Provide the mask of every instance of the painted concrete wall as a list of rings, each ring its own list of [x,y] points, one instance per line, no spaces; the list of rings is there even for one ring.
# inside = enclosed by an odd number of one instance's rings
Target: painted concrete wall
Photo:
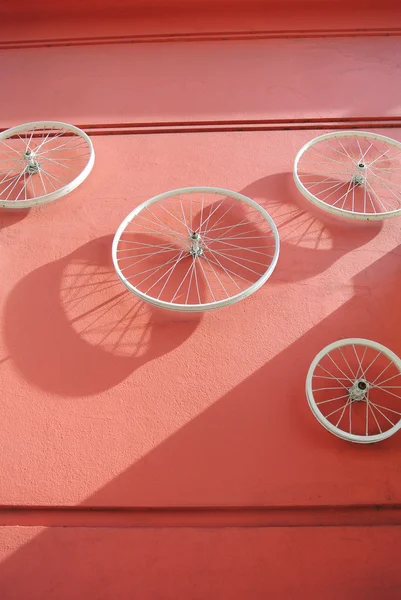
[[[396,436],[379,445],[359,447],[334,438],[315,421],[305,400],[304,381],[311,360],[325,344],[345,336],[371,337],[400,354],[400,221],[362,227],[329,218],[302,202],[292,183],[291,168],[297,150],[321,131],[360,123],[401,140],[399,59],[401,44],[394,13],[389,35],[377,35],[380,17],[365,22],[363,36],[352,23],[344,36],[293,31],[272,40],[271,32],[284,21],[264,19],[261,36],[233,21],[228,39],[142,40],[137,36],[161,31],[162,18],[146,29],[115,19],[110,35],[132,35],[131,41],[99,39],[87,42],[92,34],[105,35],[107,24],[99,17],[84,29],[81,21],[71,46],[55,20],[56,37],[44,20],[33,31],[12,25],[2,31],[0,62],[5,87],[0,95],[0,127],[38,119],[59,119],[86,127],[93,136],[96,164],[88,180],[70,196],[42,208],[0,214],[1,331],[0,344],[1,401],[0,438],[0,599],[148,599],[339,598],[399,598],[401,582],[397,550],[400,540],[400,438]],[[245,193],[269,210],[279,229],[283,247],[277,268],[269,282],[252,297],[227,309],[194,318],[155,310],[126,293],[114,274],[109,247],[119,222],[135,205],[160,192],[187,185],[216,185]],[[389,28],[388,13],[381,12],[382,24]]]

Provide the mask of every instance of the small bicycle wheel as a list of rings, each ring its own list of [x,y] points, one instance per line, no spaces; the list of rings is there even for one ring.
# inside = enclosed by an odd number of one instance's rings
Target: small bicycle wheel
[[[306,382],[306,393],[309,405],[315,417],[328,431],[345,440],[360,443],[371,443],[381,441],[389,437],[401,428],[401,359],[391,351],[379,343],[364,339],[352,338],[338,341],[331,344],[318,353],[308,371]]]
[[[26,208],[47,203],[68,194],[84,181],[92,169],[94,162],[94,152],[92,143],[88,135],[75,126],[59,122],[33,122],[14,127],[0,133],[0,207],[13,208]]]
[[[276,226],[267,212],[254,201],[238,193],[223,189],[208,187],[195,187],[174,190],[159,195],[148,200],[133,210],[120,225],[115,235],[112,248],[113,263],[119,278],[129,290],[145,301],[162,308],[183,311],[202,311],[230,305],[250,295],[262,286],[274,270],[279,255],[279,238]]]
[[[401,215],[401,143],[385,136],[370,132],[350,131],[339,131],[320,136],[307,143],[298,153],[295,159],[293,175],[297,188],[308,200],[328,212],[345,217],[362,220],[380,220]]]

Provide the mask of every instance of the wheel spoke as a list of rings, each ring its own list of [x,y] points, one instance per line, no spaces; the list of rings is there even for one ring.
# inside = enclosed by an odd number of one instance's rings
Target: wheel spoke
[[[201,301],[199,287],[198,279],[197,274],[197,270],[196,268],[198,260],[194,260],[194,272],[196,287],[198,299],[198,302],[200,305]]]
[[[243,265],[237,261],[230,257],[227,257],[222,253],[220,251],[214,250],[214,254],[218,254],[218,255],[223,257],[226,260],[228,260],[233,263],[238,265],[239,266],[243,269],[245,269],[259,276],[259,278],[262,274],[247,266]]]
[[[311,148],[312,149],[320,155],[326,160],[328,160],[337,164],[343,164],[343,161],[336,159],[331,158],[333,157],[329,157],[316,149],[313,145]]]
[[[320,375],[313,374],[314,379],[315,378],[332,379],[333,379],[333,376],[331,374],[330,376]],[[339,377],[341,378],[335,378],[339,381],[341,380],[345,381],[349,381],[348,378],[343,378]]]
[[[178,222],[182,225],[187,228],[186,223],[183,221],[182,221],[162,205],[160,203],[160,208],[161,208],[168,214],[172,217]]]
[[[329,194],[323,199],[325,200],[338,191],[342,186],[347,185],[348,182],[340,181],[328,187],[323,190],[319,190],[319,195],[322,195],[327,192],[331,190],[334,190]],[[309,189],[316,186],[309,186],[308,190]]]
[[[188,240],[187,239],[184,234],[181,233],[164,224],[163,221],[152,212],[150,210],[147,206],[146,208],[156,220],[154,221],[148,219],[141,214],[138,215],[138,217],[153,225],[158,226],[162,226],[165,230],[170,232],[174,234],[176,236],[181,237],[186,240]],[[153,230],[154,232],[161,233],[163,233],[157,230]]]
[[[339,139],[337,137],[337,141],[344,151],[346,156],[347,156],[353,163],[355,159],[352,157],[350,155],[345,148]]]
[[[141,227],[147,231],[160,235],[169,236],[174,238],[178,243],[182,243],[182,239],[186,239],[185,236],[177,232],[171,233],[168,232],[170,231],[162,231],[154,229],[153,229],[142,224],[137,223],[137,227]]]
[[[335,366],[342,374],[343,375],[349,379],[347,380],[352,383],[352,379],[349,378],[346,374],[337,364],[332,357],[330,353],[328,353],[327,356]]]
[[[13,152],[18,154],[18,156],[20,156],[20,152],[19,152],[11,146],[10,146],[5,142],[3,141],[5,140],[0,140],[1,143],[6,147]]]
[[[169,281],[173,273],[183,254],[183,252],[182,251],[179,257],[176,262],[171,269],[169,274],[161,289],[157,298],[160,298],[161,295]],[[148,290],[152,289],[153,286]],[[157,280],[160,281],[160,280],[161,279]]]
[[[394,427],[395,425],[382,411],[377,405],[370,400],[369,403],[370,406],[373,413],[373,407],[375,408],[377,412],[378,412]]]
[[[56,190],[57,188],[56,186],[50,178],[49,174],[42,168],[41,171],[46,178],[49,184],[52,186],[53,190]]]
[[[234,258],[237,258],[244,261],[263,266],[263,267],[267,268],[268,265],[259,261],[255,261],[250,259],[245,258],[241,256],[235,256],[234,254]],[[219,254],[223,256],[227,259],[231,260],[231,256],[230,255],[226,255],[226,251],[221,251],[220,249]]]
[[[209,279],[207,277],[201,260],[198,261],[204,277],[208,286],[210,292],[212,297],[213,301],[216,302],[216,299],[213,293],[212,289],[210,285]]]
[[[176,260],[177,255],[176,255],[161,265],[154,266],[147,269],[138,273],[133,274],[132,277],[141,275],[145,273],[156,271],[170,264]],[[123,267],[121,269],[122,272],[128,269],[131,266],[127,265],[129,266]],[[178,254],[181,256],[182,252]]]
[[[356,378],[356,374],[354,372],[351,368],[343,352],[342,351],[341,347],[339,347],[339,351],[351,374],[352,378]]]
[[[377,379],[379,379],[384,372],[393,364],[392,362],[388,362],[387,364],[380,373],[371,383],[371,385],[374,385],[376,383]]]
[[[375,362],[379,356],[383,353],[379,352],[378,353],[371,362],[362,374],[361,377],[362,378],[366,378],[366,376],[368,372],[371,367]]]
[[[184,253],[182,251],[174,263],[165,273],[161,275],[159,279],[155,282],[147,289],[145,293],[148,294],[148,292],[164,278],[167,274],[172,272],[175,268],[181,259]]]
[[[334,386],[336,387],[330,387],[318,388],[314,388],[313,391],[314,392],[329,390],[337,390],[341,389],[342,390],[343,388],[339,386]]]
[[[344,394],[344,395],[329,399],[317,402],[315,403],[318,405],[329,403],[335,401],[342,399],[348,398],[348,394]]]
[[[229,298],[229,295],[225,287],[221,281],[211,262],[210,262],[206,256],[204,256],[205,259],[207,263],[208,263],[216,278],[220,284],[227,298]]]
[[[46,195],[48,193],[42,176],[41,170],[38,171],[39,175],[43,188],[43,189]]]
[[[203,225],[205,221],[203,219],[203,203],[204,199],[202,196],[202,207],[200,220],[200,224],[197,228],[197,232],[201,233],[201,228]],[[229,212],[234,205],[231,205],[220,218],[216,221],[215,225]],[[212,213],[213,214],[220,208],[226,199],[227,198],[223,198],[223,199],[214,210]],[[209,220],[210,218],[211,214],[210,216],[209,214]]]
[[[214,252],[209,249],[209,251],[213,256],[216,262],[213,262],[209,256],[209,261],[216,266],[220,266],[239,290],[241,289],[237,282],[231,277],[231,274],[235,275],[238,278],[247,282],[248,283],[252,283],[247,280],[241,276],[240,276],[236,273],[228,269],[221,264],[218,258],[218,257],[215,256]]]
[[[122,268],[122,270],[125,270],[142,262],[151,256],[152,257],[159,254],[168,252],[166,253],[176,252],[177,250],[176,248],[172,248],[168,250],[162,250],[152,253],[143,255],[143,258],[127,265]],[[120,260],[124,260],[128,258],[137,258],[135,257],[129,256],[131,257],[124,257]]]
[[[24,171],[25,173],[25,168],[19,175],[15,182],[13,184],[5,200],[7,200],[9,199],[11,194],[14,190],[16,186],[20,180],[23,175]],[[6,190],[2,190],[2,192],[6,191],[7,190],[9,186],[7,186]]]
[[[256,250],[256,248],[274,248],[274,246],[256,246],[254,247],[250,246],[246,246],[246,247],[220,240],[211,239],[207,238],[204,238],[207,245],[208,249],[210,249],[210,244],[216,241],[219,241],[219,243],[230,246],[234,251],[234,249],[259,254],[266,256],[266,253],[259,250]],[[229,249],[223,249],[226,253]]]
[[[71,167],[67,165],[65,165],[56,160],[47,157],[43,157],[42,160],[44,160],[50,162],[54,164],[56,164],[66,169],[71,169]]]
[[[364,349],[364,353],[363,351],[362,359],[360,360],[358,355],[354,344],[352,344],[353,349],[358,363],[358,367],[356,375],[356,379],[358,379],[360,376],[360,372],[362,375],[363,371],[363,362],[366,354],[367,348],[366,346]]]
[[[197,259],[193,258],[191,268],[190,280],[189,281],[188,288],[185,301],[186,306],[188,303],[189,296],[192,282],[193,278],[194,272],[196,269],[196,260]],[[199,304],[200,302],[200,297],[199,299]],[[173,297],[172,302],[174,299]]]
[[[152,248],[169,249],[174,247],[175,246],[171,244],[167,245],[166,244],[162,245],[147,244],[145,243],[120,238],[123,243],[124,241],[124,244],[139,245],[141,247],[148,248]],[[130,248],[122,249],[118,248],[116,252],[124,252],[128,251],[132,252],[136,248]]]
[[[391,380],[395,378],[400,376],[401,374],[401,372],[398,372],[398,373],[382,381],[380,381],[375,385],[383,385],[381,384],[386,383]]]
[[[381,434],[383,433],[383,432],[378,421],[371,405],[370,399],[367,403],[367,405],[369,408],[375,421],[378,428]],[[369,433],[365,434],[368,435],[368,434]]]
[[[370,399],[370,404],[377,408],[382,408],[380,409],[386,410],[393,413],[398,415],[401,416],[401,412],[389,408],[378,404],[373,402]]]
[[[396,398],[401,399],[401,396],[396,394],[392,392],[387,389],[380,386],[375,385],[370,386],[373,387],[375,389],[380,389],[382,391],[386,392],[386,393],[391,395]]]
[[[347,377],[343,378],[339,378],[330,373],[328,370],[319,363],[318,367],[324,370],[324,371],[330,375],[330,377],[334,379],[340,383],[343,388],[348,389],[347,386],[342,383],[341,384],[341,380],[345,380],[350,383],[350,379]],[[315,377],[319,377],[318,375],[314,375]]]
[[[171,300],[173,303],[180,290],[183,284],[191,270],[193,270],[193,263],[195,260],[195,258],[193,258],[191,263],[187,271],[178,287]],[[192,276],[191,274],[189,283],[188,292],[187,292],[189,295],[189,290],[191,283]],[[159,296],[160,298],[160,293]]]

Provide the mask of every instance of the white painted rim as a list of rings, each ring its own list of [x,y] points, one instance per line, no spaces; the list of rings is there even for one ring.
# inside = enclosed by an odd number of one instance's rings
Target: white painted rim
[[[279,236],[277,228],[273,220],[264,208],[251,199],[239,193],[221,188],[204,186],[199,187],[189,187],[172,190],[158,195],[149,199],[134,209],[123,221],[118,228],[113,240],[112,249],[112,259],[117,275],[128,290],[146,302],[163,309],[186,312],[202,312],[231,305],[249,296],[259,289],[269,278],[273,272],[277,263],[279,254]],[[156,299],[140,291],[125,278],[119,266],[117,258],[117,249],[120,238],[126,227],[132,220],[137,215],[147,207],[164,199],[182,194],[198,193],[200,192],[218,194],[224,195],[240,201],[244,202],[259,212],[268,223],[273,233],[275,244],[273,258],[268,268],[260,279],[242,292],[223,300],[201,304],[180,304],[172,303]]]
[[[91,139],[84,131],[73,125],[62,122],[54,121],[41,121],[27,123],[8,129],[0,133],[0,140],[5,140],[15,135],[31,129],[45,127],[52,127],[62,129],[69,131],[84,139],[89,149],[90,154],[87,163],[79,175],[66,185],[47,194],[25,200],[0,200],[0,207],[4,208],[19,209],[28,208],[48,203],[64,196],[76,189],[88,176],[93,168],[95,157],[94,149]]]
[[[298,167],[301,157],[313,146],[327,139],[339,137],[362,137],[381,141],[397,148],[401,151],[401,143],[391,138],[373,132],[357,131],[349,130],[351,131],[336,131],[319,136],[306,143],[299,151],[296,156],[293,169],[293,175],[296,186],[302,195],[316,206],[334,215],[354,220],[373,221],[378,221],[399,216],[401,213],[401,208],[393,211],[377,213],[366,213],[344,210],[326,203],[315,196],[303,185],[298,173]]]
[[[373,341],[361,338],[348,338],[331,343],[320,351],[311,363],[306,380],[306,394],[308,402],[312,412],[321,425],[332,434],[347,441],[363,444],[375,443],[389,438],[401,428],[401,420],[393,427],[380,434],[363,436],[349,433],[337,427],[328,420],[321,412],[314,397],[312,383],[313,376],[316,368],[323,357],[333,350],[345,346],[354,345],[367,347],[382,353],[395,365],[397,369],[401,372],[401,360],[396,354],[381,344]]]

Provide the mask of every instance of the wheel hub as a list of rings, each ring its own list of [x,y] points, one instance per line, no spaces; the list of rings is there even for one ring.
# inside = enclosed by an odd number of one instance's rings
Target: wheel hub
[[[203,250],[201,244],[201,237],[199,233],[195,232],[193,232],[190,236],[190,254],[195,258],[200,256],[203,254]]]
[[[364,379],[358,379],[353,383],[352,387],[348,390],[349,394],[350,401],[364,401],[367,393],[369,389],[369,383]]]
[[[35,153],[29,149],[23,154],[23,155],[26,165],[26,171],[31,175],[39,172],[40,170],[40,164],[37,159]]]
[[[365,183],[366,179],[364,172],[366,171],[366,164],[361,161],[356,164],[356,171],[352,179],[353,183],[357,185],[362,185]]]

